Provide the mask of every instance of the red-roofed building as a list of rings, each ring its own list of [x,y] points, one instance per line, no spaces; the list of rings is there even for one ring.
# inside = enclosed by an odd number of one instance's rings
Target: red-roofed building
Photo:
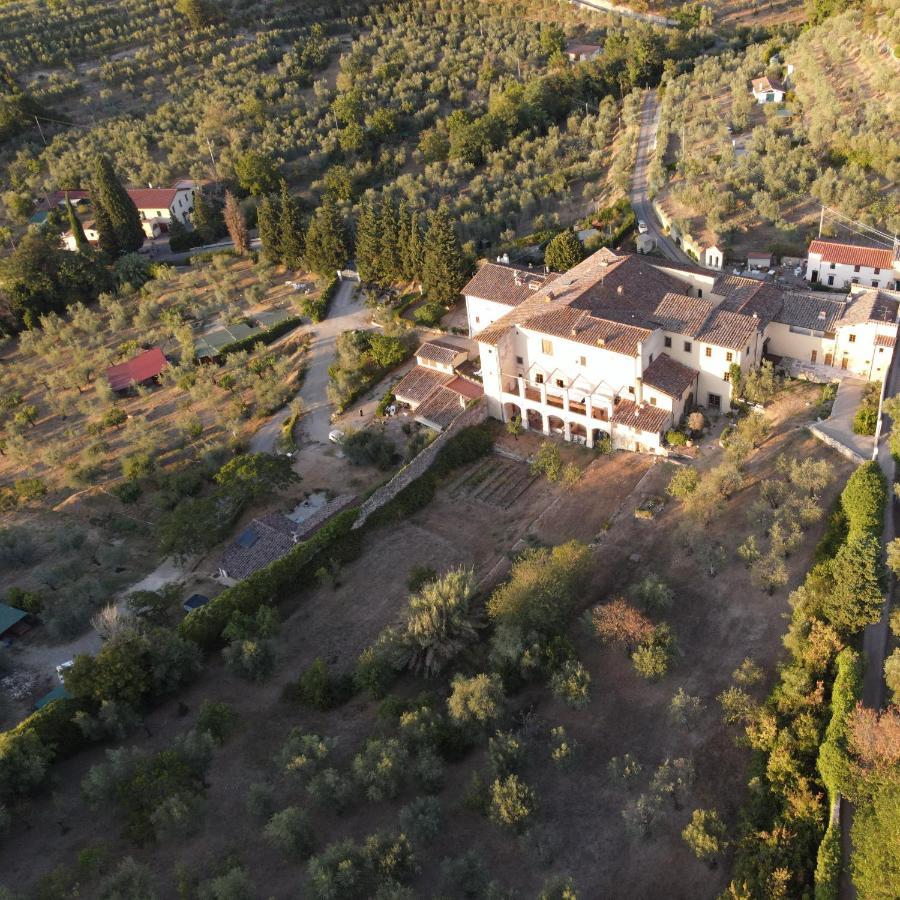
[[[849,288],[851,284],[859,284],[866,287],[893,289],[897,287],[900,276],[900,255],[896,247],[858,245],[820,239],[812,241],[809,247],[806,271],[807,281],[842,290]]]
[[[752,91],[756,99],[758,104],[773,103],[783,103],[786,92],[784,85],[779,81],[775,79],[770,79],[767,75],[753,80],[752,85]]]
[[[125,362],[110,367],[106,370],[105,375],[113,391],[118,392],[125,391],[135,386],[143,384],[156,380],[168,363],[160,347],[154,347]]]

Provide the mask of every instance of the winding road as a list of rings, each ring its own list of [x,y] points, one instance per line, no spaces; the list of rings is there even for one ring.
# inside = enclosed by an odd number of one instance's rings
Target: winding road
[[[658,221],[648,194],[650,163],[655,149],[660,115],[657,90],[647,90],[643,98],[640,115],[640,129],[630,195],[630,199],[637,219],[646,223],[648,231],[655,239],[657,248],[662,255],[675,262],[696,265],[695,261],[685,254],[664,232]]]

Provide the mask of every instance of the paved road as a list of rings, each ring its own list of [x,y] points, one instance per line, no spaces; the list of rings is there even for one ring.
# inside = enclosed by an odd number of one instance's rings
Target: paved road
[[[312,340],[307,358],[307,369],[303,384],[297,395],[302,401],[305,412],[302,423],[305,439],[327,443],[333,408],[327,397],[328,369],[334,359],[336,339],[343,331],[367,327],[370,323],[370,313],[364,304],[362,292],[357,292],[358,284],[353,280],[345,279],[336,292],[327,318],[312,327]],[[282,423],[290,416],[290,408],[287,406],[271,417],[256,433],[250,441],[250,452],[274,452]]]
[[[174,265],[183,264],[188,257],[199,254],[208,253],[234,247],[233,241],[229,239],[211,244],[192,248],[186,251],[173,253],[164,248],[168,246],[167,240],[146,248],[150,251],[147,256],[154,262],[162,262]],[[260,238],[251,238],[249,246],[251,250],[258,250],[261,246]],[[152,250],[158,251],[153,255]]]
[[[594,11],[612,13],[657,25],[675,26],[679,23],[674,20],[658,15],[636,11],[628,7],[617,5],[607,0],[570,0],[574,5]]]
[[[630,197],[637,219],[646,222],[648,231],[656,240],[657,248],[664,256],[672,261],[696,265],[695,261],[686,255],[664,232],[657,219],[648,195],[649,179],[649,165],[656,146],[656,138],[659,122],[659,110],[657,90],[647,90],[644,95],[640,116],[640,129]]]

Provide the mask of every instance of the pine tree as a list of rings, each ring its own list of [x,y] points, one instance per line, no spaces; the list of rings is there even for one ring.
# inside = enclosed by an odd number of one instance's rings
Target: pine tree
[[[391,197],[384,197],[382,203],[381,214],[379,218],[379,237],[380,265],[383,285],[387,285],[401,277],[401,266],[399,254],[398,235],[399,229],[397,217],[397,210]]]
[[[465,260],[446,205],[442,203],[432,215],[429,228],[424,241],[424,254],[422,270],[422,284],[429,299],[448,306],[455,302],[465,281]]]
[[[279,240],[280,256],[286,266],[293,269],[298,269],[303,264],[304,244],[303,222],[299,203],[297,199],[290,194],[286,181],[282,180],[280,197]]]
[[[176,4],[176,8],[188,21],[192,29],[199,29],[211,23],[211,17],[209,11],[204,3],[200,0],[177,0]]]
[[[95,210],[101,206],[105,209],[116,238],[120,253],[127,253],[136,251],[144,244],[145,236],[138,210],[119,180],[108,157],[99,154],[95,159],[94,170],[93,201]]]
[[[244,214],[236,198],[230,191],[225,191],[224,217],[226,226],[237,253],[242,254],[246,253],[249,245],[248,231]]]
[[[410,263],[410,245],[412,221],[408,203],[404,198],[399,205],[398,216],[397,247],[398,252],[399,274],[404,281],[411,281],[414,277]]]
[[[223,236],[227,230],[224,223],[222,207],[222,202],[217,198],[212,196],[201,190],[196,192],[194,200],[194,209],[191,215],[191,222],[193,226],[199,233],[204,243],[210,243]]]
[[[257,211],[257,227],[263,256],[271,262],[279,262],[281,258],[280,219],[280,205],[277,197],[271,196],[265,196],[260,199]]]
[[[376,283],[380,281],[380,272],[378,262],[378,249],[379,245],[378,230],[378,213],[375,199],[364,199],[361,204],[360,211],[356,227],[356,264],[361,280],[365,282]]]
[[[89,249],[89,244],[80,220],[77,215],[73,206],[66,193],[65,202],[66,210],[68,218],[69,229],[75,241],[76,247],[78,251],[84,251]]]
[[[98,245],[100,250],[115,260],[120,254],[121,250],[118,239],[105,207],[100,203],[95,204],[94,222],[98,237]]]
[[[321,275],[330,275],[344,266],[349,256],[347,236],[343,218],[333,199],[326,194],[321,205],[316,211],[307,231],[305,253],[306,262],[313,271]]]

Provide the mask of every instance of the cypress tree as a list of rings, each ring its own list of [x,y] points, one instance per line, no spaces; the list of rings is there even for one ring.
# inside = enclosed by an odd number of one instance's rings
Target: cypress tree
[[[230,237],[238,254],[245,254],[249,245],[249,235],[244,214],[236,198],[230,191],[225,191],[224,217],[226,226]]]
[[[120,255],[121,251],[117,236],[105,207],[101,204],[95,204],[95,226],[98,236],[99,249],[114,259]]]
[[[430,225],[424,241],[424,254],[422,270],[422,284],[430,300],[436,301],[448,306],[457,300],[461,289],[465,281],[465,260],[446,205],[442,203],[432,215]]]
[[[584,249],[578,238],[571,230],[567,229],[554,237],[547,246],[545,254],[545,263],[552,271],[565,272],[579,263],[584,257]]]
[[[75,241],[77,250],[81,252],[89,249],[89,244],[80,220],[77,215],[73,205],[66,193],[65,202],[66,210],[68,218],[69,229]]]
[[[378,257],[379,240],[378,233],[378,214],[375,200],[370,198],[362,201],[356,228],[356,248],[355,252],[357,268],[362,281],[375,283],[380,280]]]
[[[303,264],[304,240],[302,217],[298,200],[290,194],[286,181],[282,180],[280,198],[279,238],[280,256],[285,265],[293,269],[299,268]]]
[[[399,255],[397,210],[391,197],[384,197],[381,210],[379,234],[380,265],[382,276],[382,282],[386,285],[401,278],[401,267]]]
[[[305,251],[306,262],[313,271],[321,275],[331,275],[345,265],[349,256],[347,235],[343,218],[331,195],[325,195],[321,206],[316,211],[307,231]]]
[[[279,221],[280,217],[280,207],[278,198],[271,196],[265,196],[260,199],[257,211],[257,227],[263,256],[271,262],[277,262],[281,260],[281,247]]]
[[[411,280],[422,282],[422,276],[424,256],[423,231],[420,212],[416,210],[412,214],[410,222],[410,235],[408,249],[408,263]]]
[[[117,177],[109,158],[103,155],[98,155],[95,160],[94,171],[94,185],[93,200],[95,208],[103,205],[115,234],[120,253],[135,252],[144,244],[145,235],[138,210]]]
[[[207,194],[203,189],[195,193],[194,209],[191,215],[191,222],[193,226],[199,233],[204,243],[210,243],[223,236],[226,232],[223,216],[222,203],[216,198]]]
[[[405,199],[400,202],[398,214],[397,249],[398,253],[399,275],[405,281],[411,281],[414,277],[411,270],[410,260],[411,216],[408,203]]]

